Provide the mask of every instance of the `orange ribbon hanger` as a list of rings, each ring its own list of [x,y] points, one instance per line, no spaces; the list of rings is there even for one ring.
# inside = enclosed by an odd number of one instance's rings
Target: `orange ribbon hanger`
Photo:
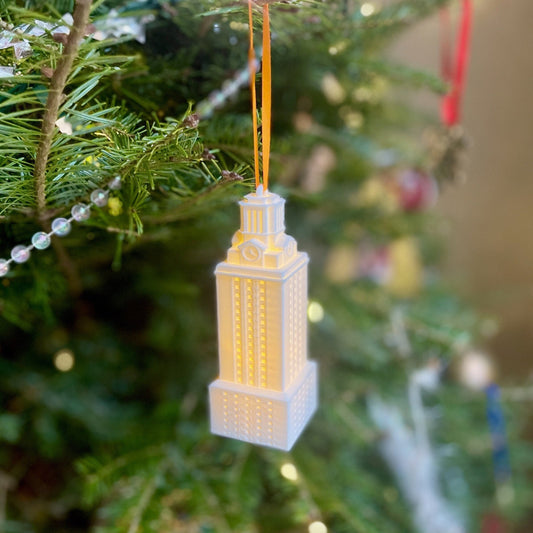
[[[264,191],[268,190],[269,174],[269,165],[271,138],[271,48],[270,25],[269,6],[267,2],[263,6],[263,58],[262,81],[262,150],[263,178],[262,182]],[[249,52],[250,83],[252,102],[252,113],[254,144],[254,162],[255,180],[256,188],[260,185],[259,170],[259,147],[257,127],[257,97],[255,85],[255,67],[256,61],[253,45],[253,31],[252,0],[248,0],[249,12],[249,29],[250,27]]]
[[[269,172],[270,145],[271,141],[271,51],[270,28],[269,5],[267,2],[263,7],[263,64],[262,87],[262,136],[263,158],[263,186],[265,191],[268,190]]]
[[[248,54],[250,78],[250,85],[252,104],[253,139],[254,147],[254,164],[255,180],[256,190],[260,183],[259,170],[259,155],[257,129],[257,102],[255,80],[256,82],[256,59],[254,47],[253,28],[252,5],[252,0],[248,0],[249,13],[249,49]]]

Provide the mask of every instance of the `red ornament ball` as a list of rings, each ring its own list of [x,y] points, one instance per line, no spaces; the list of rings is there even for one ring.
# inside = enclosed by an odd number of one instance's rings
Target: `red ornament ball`
[[[404,211],[419,211],[431,207],[436,201],[438,194],[438,189],[437,184],[434,178],[428,174],[422,171],[414,169],[407,169],[398,174],[397,179],[399,199],[400,204]]]

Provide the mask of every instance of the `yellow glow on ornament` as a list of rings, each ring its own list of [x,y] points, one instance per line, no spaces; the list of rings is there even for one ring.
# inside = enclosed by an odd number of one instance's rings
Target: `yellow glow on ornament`
[[[72,351],[68,349],[62,349],[55,354],[53,362],[55,366],[59,371],[63,372],[67,372],[71,370],[74,366],[75,360],[74,355]]]
[[[324,310],[321,304],[315,301],[311,301],[308,306],[307,312],[309,321],[313,323],[317,323],[323,320],[324,316]]]
[[[316,522],[311,523],[308,528],[309,533],[326,533],[329,531],[328,530],[326,526],[323,522],[319,521],[314,521]]]
[[[375,5],[369,2],[366,2],[361,5],[360,10],[361,14],[366,17],[370,16],[375,13],[376,10]]]
[[[282,465],[280,470],[283,477],[291,481],[297,481],[298,477],[298,473],[296,468],[294,464],[290,463],[286,463]]]

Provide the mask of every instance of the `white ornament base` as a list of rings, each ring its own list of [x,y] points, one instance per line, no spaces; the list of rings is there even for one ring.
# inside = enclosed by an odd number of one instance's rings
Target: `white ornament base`
[[[215,434],[257,444],[289,451],[317,408],[317,364],[308,360],[299,378],[286,390],[282,392],[272,391],[218,379],[209,386],[211,412],[211,431]]]

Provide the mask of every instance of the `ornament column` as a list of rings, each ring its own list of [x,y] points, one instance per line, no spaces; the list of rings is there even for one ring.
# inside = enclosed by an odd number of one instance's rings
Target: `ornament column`
[[[297,251],[296,240],[285,234],[284,217],[284,198],[265,190],[261,184],[255,193],[248,194],[240,203],[241,226],[234,236],[225,261],[218,264],[215,272],[217,281],[218,329],[220,377],[210,385],[211,431],[216,434],[285,450],[290,449],[315,411],[317,404],[317,365],[307,359],[307,254]]]

